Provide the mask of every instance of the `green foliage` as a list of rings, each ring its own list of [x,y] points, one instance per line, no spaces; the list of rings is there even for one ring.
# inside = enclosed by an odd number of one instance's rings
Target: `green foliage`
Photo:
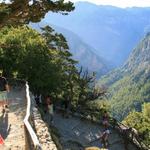
[[[67,51],[63,52],[60,50],[54,49],[51,44],[51,49],[48,47],[50,47],[45,39],[41,37],[41,35],[35,31],[25,26],[17,28],[4,28],[1,32],[1,53],[0,57],[1,65],[0,67],[3,71],[5,76],[10,77],[12,77],[14,72],[17,72],[17,78],[22,78],[28,80],[32,89],[32,91],[37,92],[48,93],[51,91],[56,91],[59,86],[63,85],[62,82],[64,77],[65,71],[68,71],[68,68],[64,67],[72,61],[74,64],[74,61],[70,59],[71,54]],[[65,70],[61,69],[65,68]],[[60,35],[56,36],[57,37]],[[64,43],[66,42],[65,40]]]
[[[141,110],[141,104],[145,103],[143,102],[148,102],[150,99],[149,88],[150,90],[150,80],[147,78],[146,78],[144,74],[143,74],[139,76],[139,74],[135,75],[134,74],[130,75],[126,75],[117,81],[115,82],[109,87],[108,92],[110,93],[109,98],[112,110],[111,108],[111,110],[114,117],[120,120],[121,119],[128,115],[129,112],[135,109],[139,111]],[[134,80],[138,77],[139,78],[138,81]]]
[[[40,22],[41,19],[44,18],[45,14],[49,11],[55,12],[59,12],[63,14],[66,14],[74,9],[73,3],[69,2],[64,2],[64,0],[55,0],[57,1],[49,0],[43,0],[37,1],[39,0],[20,0],[22,1],[15,0],[11,0],[11,2],[9,3],[4,1],[3,1],[0,2],[0,18],[1,22],[0,23],[0,27],[3,27],[7,25],[18,25],[27,24],[31,21],[32,22]]]
[[[92,110],[97,110],[98,111],[102,110],[104,113],[104,111],[108,111],[110,107],[109,102],[106,100],[94,100],[96,101],[91,101],[87,103],[88,108]]]
[[[68,47],[66,39],[64,38],[62,34],[59,34],[55,33],[53,29],[48,26],[47,26],[42,30],[44,31],[43,34],[42,34],[47,41],[49,48],[55,51],[57,51],[57,56],[56,54],[55,59],[57,66],[57,67],[59,70],[59,77],[58,77],[61,82],[60,83],[62,84],[58,85],[58,84],[56,85],[60,88],[57,88],[59,92],[61,100],[63,96],[64,100],[69,99],[72,101],[76,100],[76,92],[78,95],[77,86],[78,86],[77,83],[78,76],[77,72],[78,72],[75,66],[75,64],[78,62],[72,59],[72,55],[69,51],[69,47]],[[58,80],[57,78],[56,80]]]
[[[150,103],[146,103],[143,105],[143,109],[142,112],[131,112],[123,121],[123,123],[129,126],[134,128],[139,132],[139,136],[143,139],[144,143],[150,146],[150,118],[149,114],[150,110],[149,112],[150,108]]]
[[[49,11],[55,12],[59,12],[63,14],[66,14],[74,9],[73,3],[69,2],[64,2],[64,0],[40,0],[42,1],[34,0],[24,0],[20,1],[16,0],[12,0],[8,3],[4,0],[0,4],[0,44],[0,71],[1,69],[6,77],[24,79],[29,82],[31,91],[36,94],[40,94],[45,95],[50,94],[55,99],[60,99],[67,100],[69,99],[74,107],[80,104],[84,105],[85,102],[89,100],[90,96],[93,91],[92,83],[94,78],[94,74],[90,75],[87,71],[83,71],[81,75],[75,66],[77,61],[73,60],[66,40],[62,34],[56,34],[52,28],[48,26],[42,29],[42,35],[35,31],[25,26],[19,26],[22,25],[27,24],[30,22],[39,22],[45,15]]]
[[[68,47],[66,39],[60,34],[55,33],[51,27],[47,26],[44,28],[42,28],[42,33],[40,34],[34,30],[26,26],[22,26],[20,27],[5,27],[0,30],[0,70],[3,70],[4,75],[8,78],[18,78],[23,79],[28,81],[30,86],[30,90],[35,94],[41,94],[44,96],[50,94],[53,99],[62,100],[67,100],[71,101],[72,106],[75,107],[80,104],[84,105],[89,99],[89,93],[91,94],[93,88],[92,84],[94,80],[94,74],[90,75],[87,71],[78,71],[75,65],[78,62],[72,59],[72,55],[69,51],[69,47]]]
[[[121,120],[129,114],[129,112],[133,111],[134,110],[141,111],[141,105],[145,102],[150,102],[150,66],[149,68],[150,62],[150,44],[149,46],[150,38],[150,34],[147,34],[145,37],[132,52],[129,58],[125,64],[122,67],[111,72],[109,74],[105,76],[99,81],[98,86],[103,85],[107,87],[108,87],[108,91],[109,95],[108,99],[110,103],[111,107],[111,111],[114,117],[120,120]]]
[[[148,117],[149,119],[150,117],[150,103],[144,103],[143,106],[143,111],[142,111],[144,116]]]
[[[0,43],[1,47],[0,56],[1,65],[0,67],[3,71],[5,76],[8,77],[13,77],[14,72],[17,72],[17,78],[20,78],[28,80],[30,84],[32,91],[37,92],[38,92],[37,89],[41,91],[43,94],[44,90],[47,94],[48,90],[56,90],[55,86],[52,85],[59,84],[60,80],[56,80],[55,84],[54,79],[58,78],[59,70],[56,63],[55,62],[52,58],[56,56],[57,55],[57,51],[50,50],[48,47],[45,39],[41,37],[41,35],[35,31],[25,26],[21,26],[23,27],[16,28],[10,27],[12,28],[5,28],[1,30],[1,38]]]
[[[103,84],[108,86],[109,87],[108,89],[109,95],[108,99],[111,105],[111,111],[114,117],[120,120],[127,116],[130,111],[135,110],[141,111],[141,105],[145,102],[149,102],[150,100],[150,80],[145,72],[145,71],[129,73],[121,72],[121,68],[119,72],[118,70],[118,73],[115,72],[114,74],[118,74],[115,76],[119,79],[114,78],[113,77],[111,81],[111,76],[114,77],[114,76],[113,73],[105,77],[100,84],[103,83]],[[114,79],[115,81],[112,80]]]

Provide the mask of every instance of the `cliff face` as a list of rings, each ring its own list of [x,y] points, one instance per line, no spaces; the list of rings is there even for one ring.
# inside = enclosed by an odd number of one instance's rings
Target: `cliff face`
[[[132,52],[125,64],[120,68],[115,70],[102,78],[99,82],[98,85],[102,85],[102,84],[108,87],[108,91],[110,94],[109,98],[111,106],[112,106],[112,110],[113,116],[114,114],[116,118],[121,119],[128,115],[129,112],[135,110],[140,111],[141,109],[141,105],[145,102],[150,102],[150,34],[147,34],[145,37]]]
[[[146,71],[144,72],[146,73],[150,72],[150,33],[148,33],[145,37],[133,51],[130,56],[129,58],[123,67],[123,69],[131,73],[137,73],[142,71]]]

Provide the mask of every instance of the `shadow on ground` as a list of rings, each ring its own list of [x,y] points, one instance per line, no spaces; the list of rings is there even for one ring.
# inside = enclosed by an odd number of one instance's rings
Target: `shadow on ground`
[[[9,134],[11,128],[11,124],[9,124],[8,119],[8,113],[3,113],[0,117],[0,133],[3,139],[6,139]]]

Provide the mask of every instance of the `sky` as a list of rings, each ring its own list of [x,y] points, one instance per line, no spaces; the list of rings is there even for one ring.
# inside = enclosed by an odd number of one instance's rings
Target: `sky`
[[[150,0],[69,0],[70,1],[75,2],[82,1],[86,1],[100,5],[111,5],[123,8],[128,7],[150,7]],[[67,0],[65,0],[67,1],[69,1]]]

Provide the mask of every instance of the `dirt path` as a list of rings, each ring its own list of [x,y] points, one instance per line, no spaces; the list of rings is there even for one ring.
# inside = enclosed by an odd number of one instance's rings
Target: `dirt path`
[[[24,128],[23,119],[25,115],[26,107],[25,94],[25,90],[21,90],[17,91],[11,91],[9,94],[9,102],[10,102],[8,111],[6,113],[2,114],[2,108],[0,108],[0,133],[2,136],[4,140],[4,145],[0,147],[0,149],[9,150],[23,150],[25,149],[25,145]]]
[[[74,117],[68,118],[64,118],[59,114],[55,114],[54,117],[54,125],[58,130],[63,147],[64,150],[81,150],[85,148],[85,147],[96,146],[100,148],[102,147],[100,140],[98,139],[103,131],[103,127],[97,124],[89,122],[91,121],[84,120]],[[109,139],[110,147],[109,145],[109,150],[125,150],[122,137],[115,131],[111,129],[111,133]],[[130,150],[138,150],[134,146],[130,144],[128,148]]]

